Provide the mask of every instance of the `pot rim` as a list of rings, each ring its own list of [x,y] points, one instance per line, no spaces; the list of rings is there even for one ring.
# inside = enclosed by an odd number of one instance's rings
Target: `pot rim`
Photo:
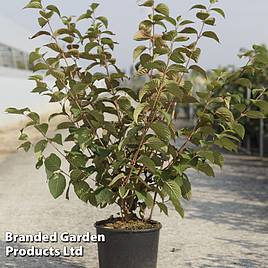
[[[143,233],[154,232],[158,231],[162,228],[162,224],[160,222],[152,220],[149,221],[157,224],[156,227],[149,229],[139,229],[135,230],[121,229],[113,229],[102,226],[102,224],[106,222],[108,220],[100,220],[102,221],[97,221],[94,225],[94,227],[98,229],[107,231],[111,232],[124,233]]]

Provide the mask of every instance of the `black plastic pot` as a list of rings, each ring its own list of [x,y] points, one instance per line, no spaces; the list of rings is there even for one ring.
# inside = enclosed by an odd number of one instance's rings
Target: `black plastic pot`
[[[111,229],[103,227],[103,224],[107,221],[100,221],[95,224],[97,230],[97,234],[104,234],[107,241],[98,243],[98,247],[99,265],[100,268],[157,268],[157,258],[159,238],[159,233],[161,228],[161,224],[156,222],[156,226],[154,229],[142,230],[123,230]]]

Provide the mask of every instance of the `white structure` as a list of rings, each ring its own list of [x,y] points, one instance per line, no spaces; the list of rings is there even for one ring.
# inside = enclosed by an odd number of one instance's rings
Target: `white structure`
[[[36,41],[28,39],[32,34],[10,20],[0,15],[0,26],[1,24],[0,33],[0,130],[6,126],[19,120],[21,120],[21,116],[14,116],[4,113],[4,110],[8,107],[15,107],[20,108],[29,107],[34,110],[40,112],[45,112],[50,109],[52,105],[47,105],[47,98],[40,96],[37,94],[31,94],[31,90],[35,87],[35,83],[27,79],[32,73],[28,64],[28,56],[31,51],[33,51],[36,45]]]
[[[1,27],[0,32],[0,66],[19,69],[23,69],[25,70],[30,69],[28,62],[28,56],[30,51],[34,50],[33,41],[29,40],[30,33],[28,32],[20,26],[16,24],[11,20],[4,17],[0,15],[0,23]]]

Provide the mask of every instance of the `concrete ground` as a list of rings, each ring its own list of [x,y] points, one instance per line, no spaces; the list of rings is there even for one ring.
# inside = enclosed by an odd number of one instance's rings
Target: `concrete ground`
[[[208,178],[200,174],[192,175],[193,191],[192,201],[183,204],[187,213],[184,219],[180,219],[172,209],[168,218],[156,211],[154,218],[162,222],[163,226],[161,233],[158,263],[158,268],[180,268],[195,267],[202,268],[217,267],[228,268],[235,267],[260,268],[268,267],[268,195],[268,163],[253,159],[228,156],[226,168],[217,172],[216,178]],[[39,231],[47,233],[69,231],[67,232],[80,234],[87,231],[94,232],[93,222],[110,216],[116,209],[99,210],[83,204],[72,195],[70,202],[63,199],[53,200],[48,192],[45,175],[42,171],[36,171],[33,166],[34,159],[31,154],[18,153],[10,156],[0,164],[0,267],[37,268],[94,268],[98,267],[96,244],[85,244],[85,257],[69,258],[39,258],[35,257],[21,258],[6,258],[4,254],[5,244],[3,234],[6,230],[16,233],[35,233]],[[37,247],[48,247],[48,244],[38,244]],[[26,247],[16,243],[15,247]],[[63,247],[62,243],[56,246]]]

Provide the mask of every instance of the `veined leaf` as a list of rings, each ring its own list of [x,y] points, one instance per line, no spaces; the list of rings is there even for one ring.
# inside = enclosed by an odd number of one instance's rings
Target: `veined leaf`
[[[142,155],[138,160],[139,163],[141,163],[152,172],[155,173],[156,171],[156,169],[154,161],[152,160],[148,157],[144,155]]]
[[[59,9],[54,5],[49,5],[46,7],[49,11],[50,10],[58,14],[58,16],[61,16]]]
[[[255,119],[259,119],[264,118],[264,116],[263,112],[257,111],[248,111],[247,113],[246,111],[246,115],[248,118]]]
[[[90,188],[87,182],[83,181],[78,181],[74,183],[74,191],[78,198],[83,201],[86,202],[88,201],[88,196],[90,192]]]
[[[163,181],[164,185],[163,183],[163,188],[166,193],[167,193],[171,200],[176,200],[176,199],[178,200],[181,196],[181,191],[180,187],[175,181],[171,180],[167,181]]]
[[[101,21],[106,28],[108,27],[108,19],[106,17],[102,16],[98,17],[95,19]]]
[[[129,192],[129,189],[128,189],[123,186],[122,186],[120,187],[119,188],[119,195],[122,199],[126,198]]]
[[[219,44],[220,42],[220,41],[216,33],[211,31],[207,31],[203,32],[202,36],[210,38],[216,40]]]
[[[191,69],[199,73],[204,77],[207,78],[207,75],[205,70],[199,66],[197,65],[193,65],[188,68]]]
[[[113,178],[114,179],[110,182],[109,186],[111,187],[112,186],[125,176],[123,173],[121,173],[119,174]]]
[[[138,118],[140,114],[141,114],[144,109],[144,108],[148,106],[148,103],[140,103],[135,109],[133,114],[134,122],[137,123],[138,123]]]
[[[164,142],[168,142],[170,139],[171,135],[170,131],[168,127],[165,123],[161,122],[154,122],[151,126],[152,129],[160,139],[166,141]]]
[[[147,0],[141,4],[139,4],[139,6],[152,7],[154,4],[154,0]]]
[[[169,7],[165,4],[161,3],[157,5],[155,9],[156,11],[166,16],[169,16]]]
[[[34,148],[34,151],[37,159],[40,159],[42,155],[44,150],[46,149],[48,142],[47,140],[41,140],[37,143],[36,144]]]
[[[219,8],[213,8],[210,10],[212,10],[216,12],[221,15],[221,16],[225,18],[225,14],[223,10]]]
[[[59,170],[61,165],[61,161],[59,157],[56,154],[52,153],[47,159],[46,157],[45,164],[46,169],[50,171],[50,172],[54,172]]]
[[[49,43],[51,44],[46,44],[45,46],[57,52],[62,52],[63,50],[62,49],[58,44],[54,43]]]
[[[139,200],[144,201],[142,202],[146,202],[145,203],[148,208],[152,208],[154,203],[153,199],[150,193],[146,192],[143,192],[135,191],[135,193]]]
[[[158,206],[160,210],[160,212],[164,212],[166,216],[167,215],[168,217],[168,208],[164,203],[156,202],[156,203]]]
[[[145,145],[146,144],[151,148],[155,150],[162,151],[166,151],[167,149],[167,147],[165,143],[158,138],[156,137],[151,137],[146,141]]]
[[[205,10],[208,8],[206,6],[199,4],[192,6],[190,10],[197,9],[201,9]]]
[[[65,177],[61,174],[53,174],[50,178],[48,183],[50,192],[55,199],[59,197],[64,192],[66,185],[66,181]]]
[[[217,109],[216,114],[217,115],[225,120],[229,122],[233,122],[234,120],[234,119],[233,115],[231,111],[225,107],[219,107],[221,108]]]
[[[197,166],[197,169],[202,172],[206,174],[208,176],[210,176],[214,177],[215,175],[215,174],[211,166],[208,164],[204,162],[203,163],[199,163]]]
[[[134,61],[141,55],[143,51],[145,51],[147,47],[142,45],[137,47],[134,49],[133,55],[133,59]]]
[[[198,34],[197,30],[191,27],[187,27],[185,28],[181,31],[180,32],[180,33],[191,34]]]
[[[239,137],[243,139],[245,135],[245,129],[243,125],[239,123],[235,122],[234,122],[232,126],[234,130],[238,135]]]
[[[29,8],[36,9],[42,9],[42,5],[41,5],[40,1],[31,1],[31,2],[27,4],[24,8],[25,9],[31,9]]]

